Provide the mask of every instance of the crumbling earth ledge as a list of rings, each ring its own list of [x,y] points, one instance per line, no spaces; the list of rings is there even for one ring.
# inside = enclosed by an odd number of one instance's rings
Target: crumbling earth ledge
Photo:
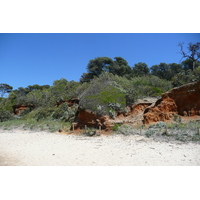
[[[143,124],[148,124],[154,122],[171,120],[175,114],[182,116],[199,116],[200,114],[200,81],[195,82],[187,84],[180,87],[173,88],[173,89],[163,94],[162,97],[153,104],[145,109],[143,117],[144,117]]]

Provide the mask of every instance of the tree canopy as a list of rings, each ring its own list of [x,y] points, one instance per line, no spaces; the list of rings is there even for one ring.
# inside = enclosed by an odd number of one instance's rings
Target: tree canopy
[[[133,68],[132,67],[133,73],[133,75],[136,76],[143,76],[149,74],[150,71],[146,63],[138,62],[140,63],[135,64]]]
[[[197,44],[189,43],[187,47],[187,49],[190,51],[186,53],[187,52],[183,50],[183,44],[185,43],[179,43],[180,51],[181,55],[182,53],[182,58],[186,58],[190,60],[193,64],[192,66],[192,70],[193,70],[197,67],[196,63],[198,62],[196,61],[200,61],[200,42],[195,43]]]
[[[0,91],[1,97],[5,97],[3,96],[7,93],[10,93],[12,91],[13,87],[7,84],[3,83],[1,83],[0,86]]]
[[[113,61],[110,57],[97,57],[97,58],[90,60],[87,66],[87,73],[84,73],[81,77],[80,81],[83,82],[87,82],[91,81],[94,77],[96,77],[100,76],[103,72],[107,72],[111,73],[115,75],[123,76],[127,74],[131,73],[131,69],[126,60],[121,57],[115,57]]]

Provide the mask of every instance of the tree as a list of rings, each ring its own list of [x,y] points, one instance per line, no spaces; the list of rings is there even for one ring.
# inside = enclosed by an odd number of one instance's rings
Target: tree
[[[107,71],[108,71],[109,67],[113,62],[113,60],[111,58],[107,57],[100,57],[96,58],[92,60],[90,60],[87,66],[87,68],[88,72],[92,74],[94,76],[99,76],[102,72]]]
[[[82,82],[88,82],[96,76],[98,77],[102,72],[104,72],[109,71],[109,67],[112,63],[113,65],[113,60],[111,58],[107,57],[97,57],[97,58],[90,60],[87,66],[87,69],[88,73],[83,74],[80,80]]]
[[[180,52],[182,55],[182,59],[184,58],[191,59],[191,60],[193,63],[192,70],[194,70],[196,66],[196,62],[199,61],[200,61],[200,42],[195,43],[197,44],[189,43],[187,48],[189,51],[187,54],[183,49],[183,44],[185,43],[179,43],[179,45],[178,45],[180,48]]]
[[[82,83],[87,82],[87,83],[91,81],[94,77],[92,73],[84,73],[81,75],[80,82]]]
[[[83,74],[81,77],[80,82],[89,82],[95,77],[96,77],[100,76],[103,72],[107,72],[111,73],[115,75],[123,76],[131,73],[131,69],[126,60],[121,57],[115,57],[114,60],[114,62],[111,58],[107,57],[97,57],[97,58],[90,60],[87,66],[87,70],[88,72]]]
[[[48,85],[41,85],[41,86],[37,84],[33,85],[29,85],[27,88],[31,91],[36,90],[41,90],[50,88],[50,86]]]
[[[131,73],[131,69],[130,66],[129,66],[127,61],[121,57],[116,57],[114,58],[115,60],[112,65],[109,66],[109,72],[115,75],[122,76],[127,75],[125,74],[129,74]]]
[[[0,86],[0,91],[1,97],[5,97],[3,96],[7,93],[10,93],[12,91],[13,87],[7,84],[3,83],[1,83]]]
[[[134,76],[141,76],[139,77],[149,74],[149,70],[150,71],[146,63],[138,62],[140,63],[135,64],[133,68],[132,68]]]
[[[158,78],[169,80],[168,75],[169,77],[168,73],[169,75],[169,68],[168,64],[164,63],[160,63],[159,65],[154,65],[150,68],[151,72],[151,74],[160,77]]]

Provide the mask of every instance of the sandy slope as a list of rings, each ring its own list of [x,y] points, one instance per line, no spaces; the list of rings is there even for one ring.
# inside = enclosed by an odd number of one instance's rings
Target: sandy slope
[[[89,137],[81,136],[67,135],[55,133],[37,132],[33,132],[20,130],[4,131],[0,130],[0,165],[3,166],[7,165],[30,166],[149,166],[147,165],[156,166],[161,166],[165,165],[172,166],[178,165],[179,166],[193,166],[200,165],[200,145],[192,143],[185,144],[172,142],[173,143],[160,142],[156,142],[151,139],[145,138],[141,136],[120,136],[122,135]]]

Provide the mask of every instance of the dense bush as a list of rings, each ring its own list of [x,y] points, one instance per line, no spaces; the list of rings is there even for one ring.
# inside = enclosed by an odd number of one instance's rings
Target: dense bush
[[[12,113],[7,110],[0,109],[0,122],[6,121],[12,119],[13,118],[13,114],[10,114]]]
[[[55,109],[51,116],[52,116],[53,119],[58,119],[71,122],[74,121],[75,116],[78,109],[78,107],[79,106],[75,105],[72,107],[68,107],[68,104],[66,103],[61,104],[58,108],[55,108]]]
[[[113,75],[107,73],[103,74],[103,75],[92,80],[90,85],[88,87],[80,96],[81,96],[80,101],[80,107],[91,110],[92,111],[100,115],[109,115],[113,117],[117,111],[125,110],[126,104],[126,96],[125,92],[122,88],[118,87],[118,84],[114,81],[112,80],[113,76]]]
[[[132,81],[132,86],[135,90],[137,97],[141,97],[150,96],[159,96],[163,93],[171,89],[172,87],[170,81],[164,80],[159,78],[155,76],[149,75],[149,76],[134,78],[130,81]]]
[[[53,114],[54,110],[53,108],[40,108],[36,110],[34,114],[34,118],[38,121],[42,119],[44,119],[48,118]]]
[[[200,66],[198,67],[194,70],[189,69],[187,70],[183,70],[177,74],[172,78],[172,83],[173,87],[178,87],[185,84],[193,82],[200,80]]]

